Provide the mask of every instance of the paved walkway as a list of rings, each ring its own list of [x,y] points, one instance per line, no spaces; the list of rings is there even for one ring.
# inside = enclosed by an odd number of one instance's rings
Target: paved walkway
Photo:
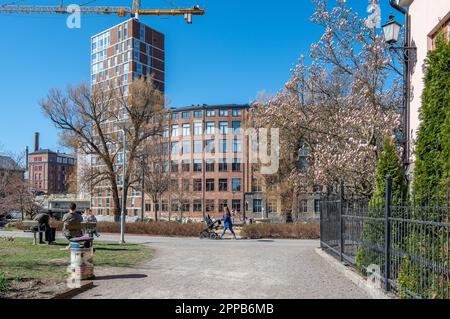
[[[290,299],[317,298],[346,299],[369,298],[366,293],[333,268],[314,251],[319,245],[318,241],[268,240],[216,241],[174,238],[160,238],[141,236],[127,236],[127,242],[145,244],[156,250],[156,256],[150,261],[138,267],[118,270],[113,273],[97,272],[96,287],[78,296],[77,298],[126,298],[163,299],[167,298],[182,299],[236,299],[240,298],[251,299],[268,298],[272,299],[285,298]],[[102,235],[101,240],[118,241],[118,235]],[[9,235],[23,236],[23,233],[0,232],[0,236]]]

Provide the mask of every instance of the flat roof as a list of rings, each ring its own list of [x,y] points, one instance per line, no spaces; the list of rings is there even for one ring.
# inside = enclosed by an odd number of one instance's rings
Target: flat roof
[[[206,104],[202,105],[195,105],[180,107],[172,107],[168,110],[172,112],[185,111],[205,110],[218,109],[227,109],[231,108],[240,109],[245,109],[250,108],[250,104],[231,104],[213,105],[209,105]]]

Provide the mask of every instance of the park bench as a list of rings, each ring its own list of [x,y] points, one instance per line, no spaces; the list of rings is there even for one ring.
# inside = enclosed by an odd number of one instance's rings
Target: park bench
[[[97,226],[97,223],[92,223],[84,222],[80,224],[78,224],[66,225],[65,228],[66,229],[70,231],[79,231],[84,234],[88,234],[91,238],[92,236],[92,234],[95,230]]]
[[[40,225],[38,221],[23,221],[23,225],[25,229],[24,232],[33,233],[33,239],[34,237],[33,244],[36,245],[37,245],[37,234],[39,234],[39,238],[40,244],[42,241],[43,232],[44,234],[46,230],[46,229],[45,225]]]

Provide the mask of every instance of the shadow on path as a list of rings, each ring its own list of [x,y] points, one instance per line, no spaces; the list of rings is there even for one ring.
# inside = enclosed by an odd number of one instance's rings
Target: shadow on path
[[[112,280],[131,279],[141,279],[149,277],[147,275],[139,274],[126,274],[124,275],[115,275],[101,276],[97,276],[95,277],[95,281]]]

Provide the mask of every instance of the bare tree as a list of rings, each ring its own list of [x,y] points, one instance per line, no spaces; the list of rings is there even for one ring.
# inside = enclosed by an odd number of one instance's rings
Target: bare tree
[[[173,207],[177,207],[175,210],[182,221],[183,218],[183,213],[185,210],[184,208],[190,203],[193,196],[192,187],[190,179],[180,179],[177,177],[175,177],[170,180],[168,193],[167,194],[171,201],[169,209],[169,213],[171,212]],[[169,215],[169,219],[171,219],[171,215]]]
[[[24,177],[24,173],[26,170],[24,166],[23,154],[16,156],[10,154],[6,156],[0,156],[0,216],[14,210],[18,210],[22,213],[22,217],[27,216],[30,218],[34,217],[42,208],[42,203],[39,202],[32,193],[28,184]]]
[[[170,176],[169,171],[166,166],[168,158],[167,152],[165,151],[160,137],[155,137],[154,139],[145,145],[143,153],[143,162],[142,160],[144,176],[144,193],[150,197],[154,206],[154,217],[155,221],[158,221],[159,203],[163,194],[169,190]]]
[[[85,174],[86,178],[83,182],[89,184],[89,188],[100,186],[106,186],[111,190],[114,206],[115,221],[119,220],[121,209],[119,194],[119,189],[122,188],[122,195],[126,201],[129,188],[137,182],[137,171],[140,167],[138,157],[144,142],[150,137],[159,133],[161,122],[160,115],[164,108],[164,98],[161,92],[155,87],[151,78],[141,78],[124,87],[114,88],[112,82],[104,85],[96,85],[91,88],[86,83],[76,87],[68,87],[66,94],[57,89],[50,90],[49,94],[40,104],[45,115],[54,123],[56,127],[62,130],[61,135],[62,144],[92,157],[95,161],[90,168],[90,174]],[[127,164],[123,184],[122,183],[123,163]],[[123,159],[124,140],[126,143],[126,155]]]

